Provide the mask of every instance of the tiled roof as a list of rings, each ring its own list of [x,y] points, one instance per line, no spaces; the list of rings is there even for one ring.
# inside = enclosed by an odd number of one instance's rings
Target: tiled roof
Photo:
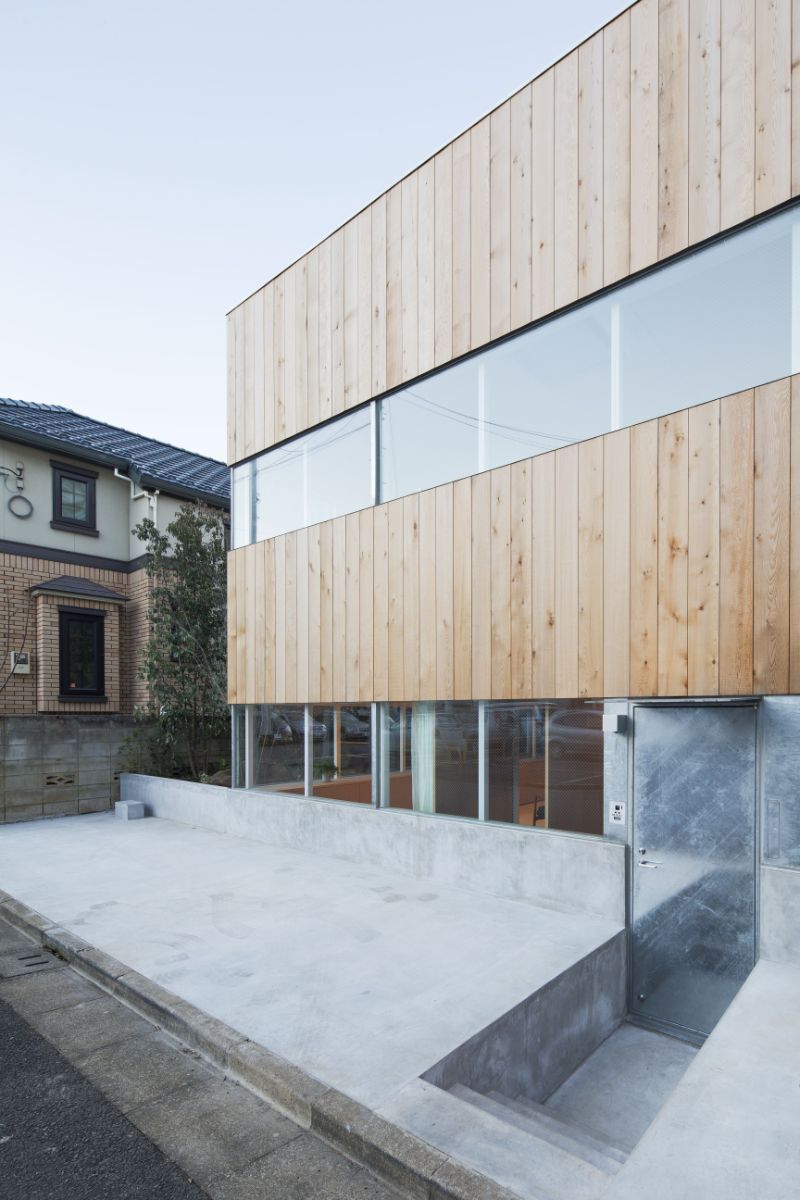
[[[162,487],[166,492],[175,487],[178,495],[196,495],[222,501],[227,505],[229,498],[229,471],[225,464],[84,416],[62,406],[0,398],[0,437],[5,432],[19,440],[61,449],[63,453],[84,452],[84,456],[121,460],[113,465],[128,468],[144,486]]]
[[[51,579],[33,586],[30,590],[34,592],[50,592],[60,594],[66,594],[100,600],[127,602],[127,598],[120,593],[86,578],[66,575]]]

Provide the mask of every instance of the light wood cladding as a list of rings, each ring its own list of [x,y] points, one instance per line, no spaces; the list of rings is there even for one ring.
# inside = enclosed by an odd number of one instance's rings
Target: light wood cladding
[[[696,407],[234,551],[229,560],[230,699],[232,703],[449,699],[780,694],[800,691],[800,376]]]
[[[704,239],[790,199],[800,188],[800,60],[791,46],[800,47],[800,5],[788,0],[641,0],[520,91],[232,311],[228,326],[229,462],[238,461],[480,346]]]

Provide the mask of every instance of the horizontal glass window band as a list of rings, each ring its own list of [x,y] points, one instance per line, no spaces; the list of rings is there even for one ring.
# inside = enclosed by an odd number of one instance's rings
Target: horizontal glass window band
[[[800,370],[800,210],[795,206],[752,224],[634,279],[314,430],[233,469],[233,548],[471,475],[793,374]]]
[[[605,834],[603,701],[558,700],[550,701],[420,702],[401,704],[259,705],[234,707],[234,778],[238,785],[256,790],[304,795],[431,814],[485,820],[599,836]]]

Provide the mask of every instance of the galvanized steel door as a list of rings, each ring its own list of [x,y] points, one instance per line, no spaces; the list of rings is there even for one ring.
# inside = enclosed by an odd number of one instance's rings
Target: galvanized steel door
[[[709,1034],[755,963],[755,892],[756,710],[754,705],[696,705],[637,705],[634,710],[631,991],[631,1012],[653,1023],[700,1035]]]

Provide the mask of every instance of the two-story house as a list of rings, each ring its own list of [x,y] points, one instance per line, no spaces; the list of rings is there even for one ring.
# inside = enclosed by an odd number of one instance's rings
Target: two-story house
[[[764,948],[776,945],[800,896],[800,606],[800,78],[797,73],[798,7],[784,0],[737,5],[639,0],[238,305],[229,315],[229,445],[234,501],[229,603],[229,694],[234,710],[234,781],[258,795],[290,792],[297,811],[322,821],[320,798],[373,805],[377,829],[393,830],[379,810],[414,810],[435,833],[435,817],[461,818],[477,864],[482,827],[500,822],[526,839],[568,835],[626,842],[631,847],[629,1004],[636,1018],[673,1031],[708,1033]],[[580,887],[579,843],[573,842],[573,888]]]
[[[107,809],[115,796],[120,744],[129,732],[135,708],[148,700],[139,671],[139,655],[147,636],[148,583],[143,546],[132,530],[146,516],[164,530],[185,500],[198,500],[227,511],[229,500],[229,471],[219,462],[98,421],[61,407],[0,398],[0,822]]]

